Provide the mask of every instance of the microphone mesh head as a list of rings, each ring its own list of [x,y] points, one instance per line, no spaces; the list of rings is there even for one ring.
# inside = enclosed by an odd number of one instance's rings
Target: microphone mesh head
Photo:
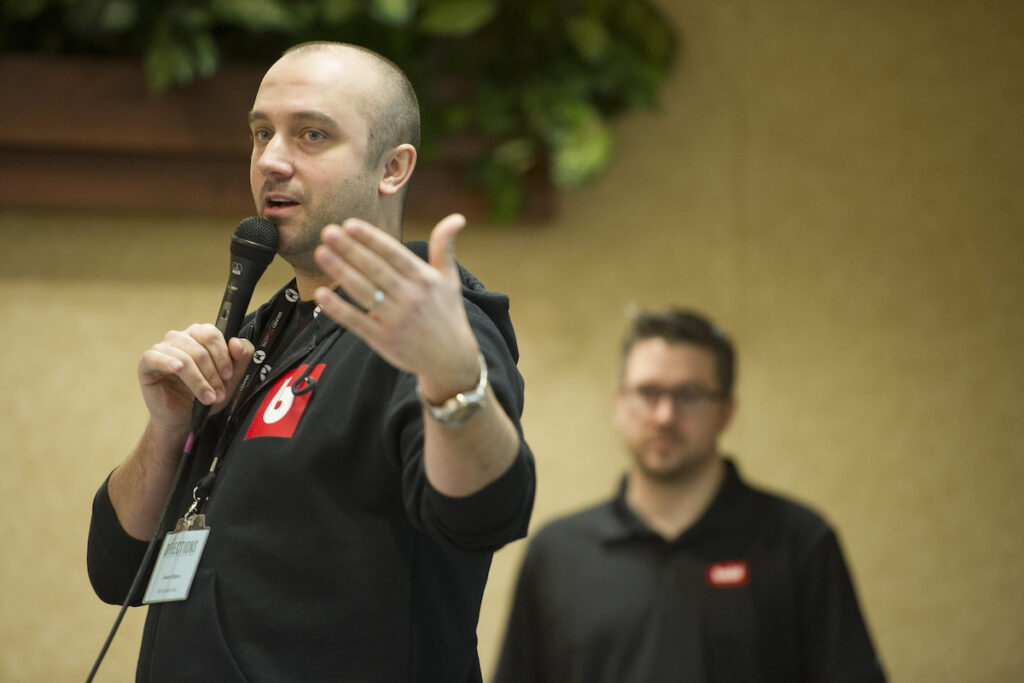
[[[266,219],[258,216],[252,216],[241,221],[235,230],[234,237],[243,240],[272,249],[276,253],[278,246],[278,232],[276,226]]]

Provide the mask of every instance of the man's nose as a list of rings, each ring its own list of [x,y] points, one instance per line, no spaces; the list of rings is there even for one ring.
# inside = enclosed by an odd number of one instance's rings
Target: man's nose
[[[657,422],[664,423],[674,421],[678,414],[678,408],[673,394],[669,392],[665,392],[660,394],[654,407],[654,416]]]
[[[289,177],[294,171],[294,161],[289,147],[283,136],[276,134],[257,151],[258,156],[255,160],[256,169],[262,174],[268,176],[280,176]]]

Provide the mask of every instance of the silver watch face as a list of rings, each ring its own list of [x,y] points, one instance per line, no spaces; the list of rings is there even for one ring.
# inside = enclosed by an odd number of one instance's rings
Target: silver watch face
[[[434,419],[444,424],[453,425],[461,424],[485,406],[484,395],[473,392],[469,394],[460,394],[448,400],[441,406],[431,408],[431,414]]]
[[[478,385],[474,390],[460,393],[439,405],[430,404],[423,398],[418,382],[416,388],[416,393],[421,405],[425,408],[432,419],[442,424],[453,426],[460,425],[487,405],[487,369],[486,360],[481,352],[478,357],[480,368],[480,377]]]

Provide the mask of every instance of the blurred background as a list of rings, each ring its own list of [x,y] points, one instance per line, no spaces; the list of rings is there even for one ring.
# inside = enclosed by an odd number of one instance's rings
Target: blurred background
[[[627,108],[576,149],[521,144],[504,170],[529,171],[529,160],[596,158],[573,182],[551,189],[551,172],[531,190],[505,190],[491,178],[488,202],[428,173],[414,195],[405,237],[422,240],[443,213],[468,209],[474,218],[457,243],[458,258],[490,288],[510,294],[527,390],[524,428],[538,460],[538,493],[532,527],[610,495],[627,463],[610,419],[619,343],[629,306],[685,305],[706,311],[731,333],[739,347],[739,413],[724,443],[749,479],[810,503],[838,528],[876,645],[894,681],[1017,681],[1024,671],[1024,525],[1024,353],[1024,124],[1024,4],[1013,0],[907,2],[811,0],[785,2],[660,0],[654,4],[675,32],[674,57],[655,87],[657,107]],[[134,444],[145,418],[135,379],[137,358],[168,329],[212,319],[227,276],[228,243],[236,223],[247,214],[246,151],[218,150],[223,173],[188,166],[189,149],[121,149],[122,175],[112,173],[100,145],[74,128],[113,130],[107,148],[143,125],[134,114],[94,116],[68,89],[41,106],[68,114],[69,129],[38,117],[35,127],[16,120],[26,83],[3,61],[5,102],[0,135],[4,198],[0,213],[0,317],[6,342],[0,373],[6,472],[0,487],[7,550],[0,559],[0,681],[84,680],[118,610],[95,599],[84,570],[91,497],[100,482]],[[524,541],[496,554],[477,635],[485,678],[494,668]],[[144,611],[131,610],[96,680],[132,681]],[[235,111],[217,104],[193,129],[236,123],[241,136],[254,82]],[[135,185],[148,154],[169,154],[150,199]],[[262,300],[290,276],[279,260],[268,270],[254,300]],[[54,199],[37,194],[34,178],[48,180]]]

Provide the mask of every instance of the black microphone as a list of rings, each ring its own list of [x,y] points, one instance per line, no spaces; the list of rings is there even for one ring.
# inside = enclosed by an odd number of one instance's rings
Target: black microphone
[[[279,238],[276,226],[264,218],[254,216],[242,220],[237,227],[231,241],[230,250],[231,255],[229,276],[215,324],[226,340],[236,336],[240,329],[257,282],[273,259],[277,251]],[[211,407],[196,401],[193,407],[191,425],[193,434],[198,433]]]

